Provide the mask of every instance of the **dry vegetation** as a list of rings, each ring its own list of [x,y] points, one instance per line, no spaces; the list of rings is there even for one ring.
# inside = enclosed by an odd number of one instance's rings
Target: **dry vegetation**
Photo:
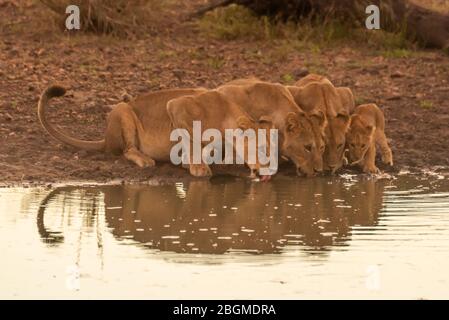
[[[410,0],[413,2],[424,7],[442,12],[447,13],[449,14],[449,1],[445,0]]]
[[[338,20],[313,21],[311,19],[299,22],[283,22],[270,20],[266,17],[257,17],[248,9],[238,5],[231,5],[227,7],[219,8],[206,14],[199,22],[199,28],[203,35],[222,40],[248,39],[253,40],[287,40],[292,48],[302,48],[306,46],[314,48],[338,45],[352,45],[362,42],[370,49],[396,50],[405,49],[413,49],[415,46],[409,41],[408,41],[403,33],[391,33],[383,31],[371,31],[364,28],[355,28],[349,24]]]
[[[157,14],[162,8],[161,1],[155,0],[60,0],[39,0],[53,12],[59,25],[64,26],[64,22],[66,17],[65,10],[68,5],[76,5],[80,8],[81,24],[83,30],[103,34],[110,34],[124,36],[129,36],[136,33],[137,29],[141,32],[147,32],[154,24],[157,20]]]

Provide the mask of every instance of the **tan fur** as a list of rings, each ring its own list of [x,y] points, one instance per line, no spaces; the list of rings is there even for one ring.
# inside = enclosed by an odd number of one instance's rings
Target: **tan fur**
[[[379,171],[375,164],[376,148],[376,144],[380,145],[382,156],[382,161],[387,164],[393,165],[393,159],[392,152],[390,148],[384,131],[385,129],[385,121],[383,113],[375,104],[367,104],[356,107],[354,114],[351,116],[350,127],[347,134],[347,142],[349,149],[349,158],[351,164],[358,164],[365,173],[378,173]]]
[[[270,134],[269,130],[273,127],[268,121],[256,122],[237,104],[231,101],[223,94],[217,91],[214,90],[193,96],[186,96],[171,100],[167,105],[167,110],[173,125],[177,128],[188,129],[192,138],[193,126],[193,121],[201,121],[201,127],[203,131],[209,129],[216,129],[220,131],[224,140],[226,129],[240,129],[244,131],[248,129],[253,129],[257,131],[259,129],[266,129],[266,134],[267,152],[270,148]],[[211,170],[207,164],[204,163],[200,164],[190,164],[190,173],[195,176],[208,176],[212,174]],[[254,177],[255,171],[260,169],[260,165],[257,160],[257,155],[256,158],[257,164],[248,164],[251,170],[251,176]],[[248,140],[245,139],[244,154],[247,155],[248,149]],[[244,159],[247,164],[247,159],[245,155]]]
[[[225,85],[234,85],[238,86],[243,85],[247,85],[264,82],[256,77],[249,77],[251,78],[246,78],[236,79],[226,83]]]
[[[324,116],[322,113],[318,113],[307,115],[296,105],[290,92],[283,86],[279,84],[273,84],[254,79],[242,79],[234,81],[219,88],[218,91],[224,94],[232,101],[241,106],[249,115],[255,119],[270,119],[279,131],[280,142],[280,154],[290,159],[295,163],[297,170],[309,176],[313,176],[317,172],[321,172],[323,168],[322,164],[323,140]]]
[[[297,82],[294,86],[287,87],[293,96],[297,104],[307,113],[313,113],[320,111],[324,113],[326,118],[325,139],[326,149],[324,153],[324,169],[334,172],[345,164],[344,152],[346,131],[348,130],[350,112],[354,109],[354,98],[350,89],[345,87],[337,88],[324,76],[314,74],[310,74]]]
[[[52,86],[43,93],[38,104],[38,116],[43,127],[53,137],[62,142],[80,149],[100,151],[117,154],[122,154],[129,160],[135,163],[140,167],[150,167],[155,165],[155,161],[169,161],[170,150],[173,143],[168,139],[173,128],[166,109],[168,101],[182,96],[198,94],[206,91],[206,89],[184,89],[166,90],[142,95],[127,103],[119,103],[109,114],[107,120],[107,127],[104,139],[97,141],[85,141],[73,138],[53,127],[46,119],[46,109],[51,98],[65,95],[65,89],[58,86]]]

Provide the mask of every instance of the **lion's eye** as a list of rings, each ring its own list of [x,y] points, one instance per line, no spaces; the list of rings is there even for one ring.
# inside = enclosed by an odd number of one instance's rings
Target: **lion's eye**
[[[366,146],[366,144],[362,144],[361,148],[362,147],[363,150]]]
[[[312,145],[310,144],[306,145],[304,147],[307,152],[311,152],[312,150]]]
[[[355,148],[355,144],[353,143],[351,143],[350,146],[351,148]]]
[[[339,149],[341,149],[343,146],[343,144],[340,144],[336,147]]]

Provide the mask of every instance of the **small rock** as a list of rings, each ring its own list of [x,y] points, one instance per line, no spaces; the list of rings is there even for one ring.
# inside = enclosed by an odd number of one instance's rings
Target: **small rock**
[[[177,70],[173,70],[172,72],[175,77],[179,79],[177,80],[182,80],[183,76],[184,78],[185,72],[183,70],[175,69]]]
[[[124,102],[128,102],[132,100],[132,96],[126,92],[124,92],[121,96],[122,101]]]
[[[392,78],[400,78],[405,77],[405,74],[400,71],[396,71],[394,72],[389,76]]]
[[[349,60],[349,59],[343,56],[338,56],[334,58],[334,61],[339,64],[344,64],[350,61]]]
[[[7,112],[4,116],[6,121],[12,121],[13,119],[13,117],[8,113]]]
[[[415,98],[418,99],[422,99],[424,96],[424,94],[422,93],[416,93]]]
[[[299,79],[304,77],[308,75],[310,73],[308,69],[304,67],[300,68],[293,70],[292,75],[296,78],[294,79]]]
[[[386,98],[386,100],[399,100],[403,97],[401,95],[397,93],[395,93],[388,95]]]

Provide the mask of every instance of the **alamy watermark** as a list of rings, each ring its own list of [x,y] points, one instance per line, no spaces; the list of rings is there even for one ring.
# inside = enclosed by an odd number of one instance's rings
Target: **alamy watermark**
[[[269,175],[273,175],[277,172],[278,166],[278,129],[270,129],[268,133],[266,129],[225,129],[225,135],[223,138],[221,130],[208,128],[203,132],[201,126],[201,121],[193,121],[192,136],[187,129],[175,129],[171,132],[170,141],[178,143],[173,146],[170,153],[171,162],[176,165],[183,164],[187,165],[192,164],[237,164],[260,165],[259,174],[264,176]],[[203,147],[204,142],[208,144]]]
[[[366,275],[365,284],[366,288],[370,291],[376,291],[380,290],[381,286],[381,274],[380,269],[378,265],[369,265],[366,269]]]
[[[376,5],[370,5],[366,8],[365,13],[369,15],[365,21],[365,25],[367,29],[372,30],[374,29],[379,30],[380,28],[380,10],[378,6]]]
[[[80,8],[76,5],[70,5],[66,7],[66,14],[68,14],[67,19],[66,17],[65,25],[68,30],[79,30],[81,26],[80,15]],[[376,5],[370,5],[365,8],[365,13],[369,15],[365,21],[365,25],[367,29],[372,30],[374,29],[379,30],[380,28],[380,8]]]
[[[67,275],[66,280],[66,288],[71,291],[79,291],[81,287],[80,280],[80,270],[78,266],[75,265],[67,267],[66,272]]]
[[[66,9],[66,14],[68,14],[68,17],[66,18],[65,25],[68,30],[78,30],[81,28],[80,17],[80,10],[78,6],[76,5],[68,5]]]

